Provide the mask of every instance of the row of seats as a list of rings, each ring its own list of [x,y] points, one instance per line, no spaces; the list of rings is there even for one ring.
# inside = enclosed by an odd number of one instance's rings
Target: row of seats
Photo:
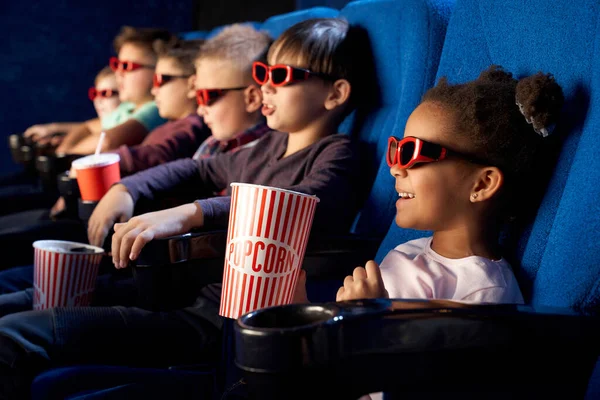
[[[390,183],[390,177],[382,164],[387,138],[392,132],[403,131],[403,126],[411,111],[417,106],[424,91],[433,85],[447,24],[453,1],[413,0],[361,0],[350,3],[341,10],[320,7],[274,16],[261,23],[253,23],[255,27],[267,30],[275,38],[290,26],[305,19],[317,17],[342,17],[366,30],[371,41],[378,91],[377,107],[365,113],[359,111],[347,118],[340,128],[340,132],[351,135],[358,141],[366,156],[364,168],[365,179],[374,182],[372,191],[362,212],[357,217],[353,230],[353,234],[376,237],[378,244],[390,225],[394,214],[392,205],[396,196]],[[140,390],[143,394],[153,386],[156,394],[156,385],[147,385],[157,381],[157,370],[142,371],[134,369],[114,367],[88,367],[63,368],[47,371],[36,379],[32,387],[33,397],[37,399],[57,398],[78,393],[86,387],[96,389],[100,387],[111,388],[126,385],[119,390]],[[174,369],[163,371],[163,386],[186,376],[198,381],[198,376],[215,376],[221,379],[219,386],[223,386],[224,377],[215,375],[213,368],[200,368],[193,372]],[[183,37],[208,37],[219,31],[220,27],[209,32],[187,33]],[[224,357],[225,367],[231,367],[231,354],[226,344]],[[76,387],[65,383],[75,381],[82,383]],[[372,210],[386,210],[378,217]],[[107,386],[100,385],[103,376]],[[220,390],[215,391],[217,398]]]
[[[491,64],[500,64],[518,76],[535,73],[539,70],[553,73],[563,88],[567,100],[559,130],[565,137],[557,166],[535,220],[521,231],[518,237],[506,237],[506,243],[513,243],[516,250],[512,260],[527,301],[536,306],[564,307],[596,313],[600,297],[598,247],[593,234],[600,223],[598,214],[587,211],[597,209],[598,185],[597,155],[599,142],[594,136],[599,111],[593,90],[600,82],[593,66],[597,63],[598,5],[595,1],[583,0],[557,5],[540,0],[495,2],[483,0],[452,0],[360,0],[350,3],[340,11],[326,8],[316,8],[273,17],[255,25],[267,30],[275,37],[291,25],[307,18],[340,16],[364,27],[371,38],[379,92],[378,107],[365,115],[352,115],[342,124],[340,131],[354,136],[368,155],[365,173],[373,183],[365,204],[357,217],[351,233],[356,236],[376,237],[379,246],[375,260],[380,261],[389,250],[398,244],[427,233],[399,229],[393,221],[395,194],[386,163],[382,161],[388,135],[401,136],[406,120],[424,92],[441,76],[447,76],[452,83],[471,80]],[[71,367],[47,372],[34,381],[34,398],[46,398],[41,393],[66,393],[64,382],[74,379],[98,383],[108,367],[88,368]],[[121,385],[145,391],[161,371],[142,372],[120,367]],[[178,375],[176,370],[163,372],[164,388]]]

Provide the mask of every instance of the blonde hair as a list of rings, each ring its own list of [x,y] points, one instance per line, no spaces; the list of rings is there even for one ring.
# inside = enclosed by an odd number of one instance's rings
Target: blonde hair
[[[201,47],[195,61],[197,63],[203,59],[215,58],[229,61],[235,66],[245,73],[251,73],[253,61],[264,61],[269,47],[273,40],[266,31],[259,31],[249,24],[234,24],[224,28],[215,36],[207,40]]]
[[[165,29],[155,28],[137,28],[129,26],[123,26],[113,42],[113,46],[116,53],[118,54],[122,46],[129,43],[144,49],[156,57],[155,46],[158,46],[161,42],[166,45],[169,45],[177,41],[177,36]]]
[[[106,66],[100,70],[96,76],[94,82],[95,86],[97,86],[99,81],[104,78],[115,75],[114,74],[114,73],[110,67],[108,66]]]

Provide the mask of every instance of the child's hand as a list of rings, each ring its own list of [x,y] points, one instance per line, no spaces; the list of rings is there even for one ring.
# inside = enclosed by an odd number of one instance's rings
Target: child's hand
[[[95,208],[89,220],[88,227],[88,239],[90,244],[97,246],[102,247],[105,239],[110,229],[115,222],[123,222],[127,221],[132,217],[134,209],[133,199],[125,187],[119,184],[112,187],[103,197]]]
[[[359,267],[355,268],[352,276],[347,276],[344,281],[344,285],[338,290],[336,297],[336,301],[354,300],[358,299],[373,298],[385,298],[389,296],[384,286],[380,270],[377,264],[373,261],[368,261],[365,268]]]
[[[301,269],[297,282],[293,298],[292,303],[308,303],[310,302],[307,297],[306,286],[306,274],[305,270]]]
[[[68,145],[63,142],[61,142],[55,149],[55,154],[59,155],[62,154],[68,154],[73,145]]]
[[[195,227],[202,226],[201,208],[196,203],[192,203],[177,207],[156,212],[144,214],[130,219],[127,223],[114,225],[115,234],[112,239],[112,250],[113,262],[116,268],[125,268],[130,260],[136,260],[145,244],[154,239],[162,238],[179,234],[186,233]]]
[[[56,133],[56,129],[54,129],[54,124],[37,124],[39,125],[34,125],[28,128],[24,133],[24,137],[28,137],[35,141],[37,141],[41,139]]]
[[[55,217],[62,212],[66,208],[66,204],[64,199],[61,195],[53,206],[50,211],[50,217],[53,218]]]
[[[50,145],[54,147],[58,147],[62,142],[64,138],[64,136],[60,135],[62,136],[54,136],[49,139]]]

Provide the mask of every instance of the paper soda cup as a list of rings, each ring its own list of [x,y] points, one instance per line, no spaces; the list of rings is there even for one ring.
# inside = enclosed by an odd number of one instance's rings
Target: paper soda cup
[[[231,205],[219,315],[234,319],[248,312],[265,307],[291,303],[311,228],[317,203],[319,199],[315,196],[282,189],[250,184],[232,183]]]
[[[119,164],[120,158],[118,154],[108,153],[102,153],[97,155],[90,155],[77,159],[72,162],[72,167],[76,169],[77,173],[77,180],[81,195],[82,200],[87,201],[99,201],[112,185],[120,181],[120,166]]]
[[[100,247],[74,242],[55,240],[42,240],[33,242],[34,252],[34,285],[33,310],[40,310],[60,306],[71,307],[89,305],[94,291],[99,266],[104,250]]]

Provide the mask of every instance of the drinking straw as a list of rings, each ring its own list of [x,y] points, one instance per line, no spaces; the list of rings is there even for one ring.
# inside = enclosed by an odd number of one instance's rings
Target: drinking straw
[[[101,148],[105,137],[105,133],[103,130],[100,135],[100,137],[96,147],[94,155],[97,156],[99,153],[100,155]]]

